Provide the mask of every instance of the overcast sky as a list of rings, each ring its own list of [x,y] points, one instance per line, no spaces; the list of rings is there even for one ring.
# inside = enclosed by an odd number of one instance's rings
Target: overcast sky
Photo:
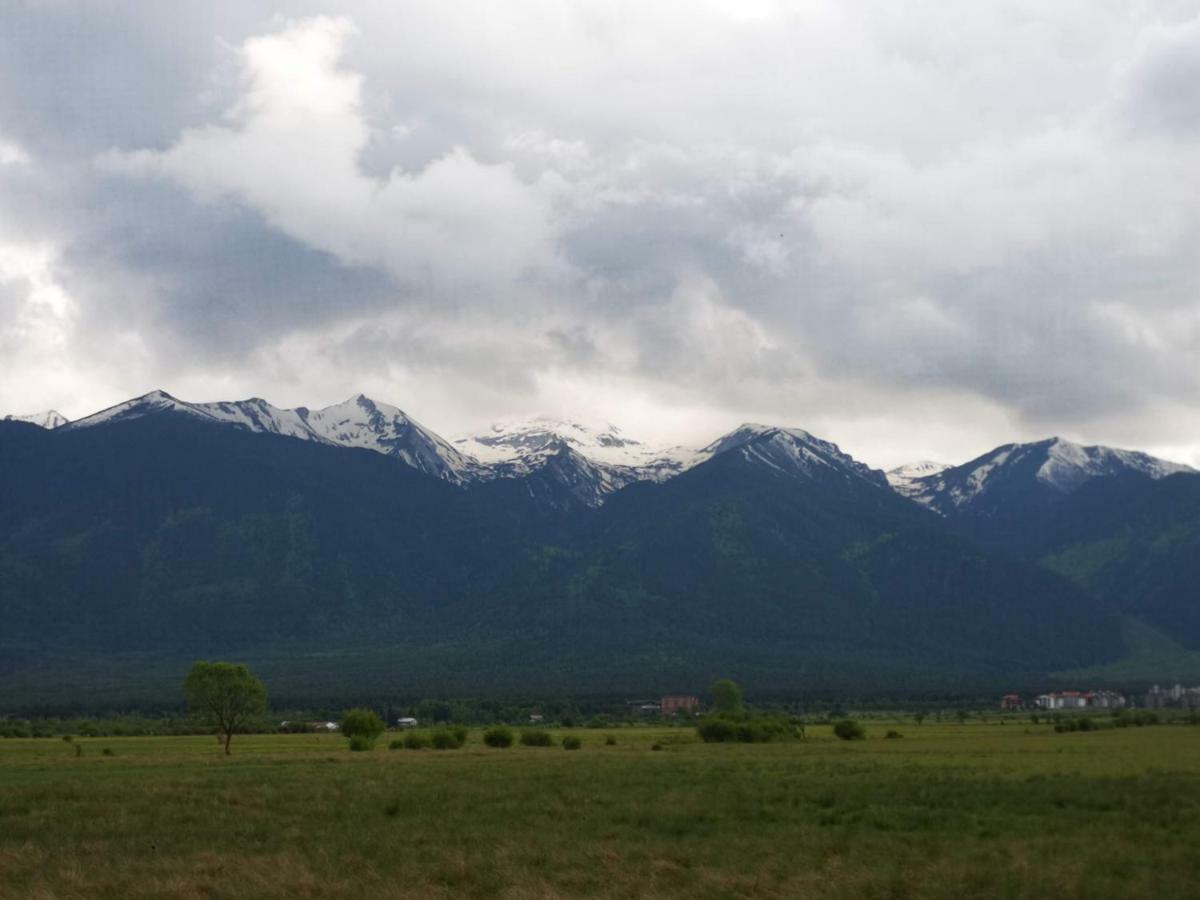
[[[1200,0],[1152,2],[768,2],[259,3],[255,0],[172,0],[168,3],[6,0],[0,30],[0,412],[56,408],[72,418],[158,387],[191,401],[261,396],[278,405],[327,405],[362,390],[448,435],[500,418],[539,413],[613,422],[648,439],[696,443],[746,420],[804,427],[877,466],[924,458],[959,462],[1000,443],[1052,435],[1141,449],[1200,465]]]

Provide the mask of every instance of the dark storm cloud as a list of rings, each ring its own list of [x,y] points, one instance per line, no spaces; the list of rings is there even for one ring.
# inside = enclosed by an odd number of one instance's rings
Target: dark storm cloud
[[[903,429],[939,434],[951,458],[998,440],[1066,429],[1073,436],[1200,454],[1200,258],[1200,152],[1200,4],[995,3],[984,7],[884,3],[450,4],[295,3],[282,13],[263,3],[68,4],[50,0],[7,10],[0,40],[0,286],[7,316],[0,339],[27,349],[0,362],[1,401],[10,407],[60,406],[75,414],[154,386],[313,403],[369,387],[406,406],[429,400],[450,430],[492,404],[501,415],[572,403],[614,420],[631,407],[651,424],[685,408],[701,428],[753,415],[824,428],[863,455],[931,452]]]

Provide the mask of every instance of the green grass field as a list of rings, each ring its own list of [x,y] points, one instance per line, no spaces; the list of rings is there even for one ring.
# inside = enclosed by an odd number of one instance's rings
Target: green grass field
[[[826,727],[811,726],[805,742],[761,745],[705,745],[685,728],[574,729],[584,748],[484,748],[477,730],[460,751],[388,751],[386,735],[373,752],[351,753],[335,735],[238,736],[227,760],[214,739],[193,737],[0,740],[0,896],[21,898],[244,897],[1080,897],[1196,897],[1200,887],[1200,727],[1164,726],[1063,734],[1019,722],[955,725],[875,722],[864,742],[837,742]],[[900,728],[903,740],[883,740],[887,728]]]

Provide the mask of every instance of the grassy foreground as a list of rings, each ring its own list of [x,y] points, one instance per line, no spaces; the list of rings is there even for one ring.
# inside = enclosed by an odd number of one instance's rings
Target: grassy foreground
[[[213,738],[93,738],[68,743],[57,739],[0,741],[0,896],[39,898],[220,897],[946,897],[1195,897],[1200,877],[1200,727],[1165,726],[1064,734],[1022,723],[952,725],[873,723],[864,742],[837,742],[827,728],[812,726],[805,742],[771,745],[704,745],[687,729],[614,728],[601,732],[574,729],[584,748],[484,748],[477,730],[460,751],[388,751],[386,736],[372,752],[352,753],[336,735],[239,736],[227,760]],[[882,739],[895,726],[906,734],[901,740]]]

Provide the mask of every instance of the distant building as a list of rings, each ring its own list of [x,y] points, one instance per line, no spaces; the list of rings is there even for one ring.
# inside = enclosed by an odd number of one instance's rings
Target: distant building
[[[1037,696],[1034,706],[1046,710],[1076,710],[1093,708],[1102,709],[1121,709],[1127,704],[1125,696],[1115,692],[1102,690],[1085,692],[1077,691],[1053,692]]]
[[[533,713],[529,715],[529,722],[532,724],[542,723],[544,720],[543,714]]]
[[[1200,686],[1187,688],[1177,683],[1171,688],[1161,688],[1156,684],[1145,694],[1144,705],[1149,708],[1179,707],[1193,709],[1200,708]]]
[[[1006,694],[1000,699],[999,708],[1006,711],[1013,711],[1021,709],[1022,706],[1020,697],[1016,694]]]
[[[418,726],[418,719],[411,717],[399,717],[396,722],[397,727],[401,729],[414,728]]]
[[[668,695],[661,697],[659,705],[662,715],[674,715],[680,713],[693,716],[699,710],[700,702],[696,696],[688,695]]]

